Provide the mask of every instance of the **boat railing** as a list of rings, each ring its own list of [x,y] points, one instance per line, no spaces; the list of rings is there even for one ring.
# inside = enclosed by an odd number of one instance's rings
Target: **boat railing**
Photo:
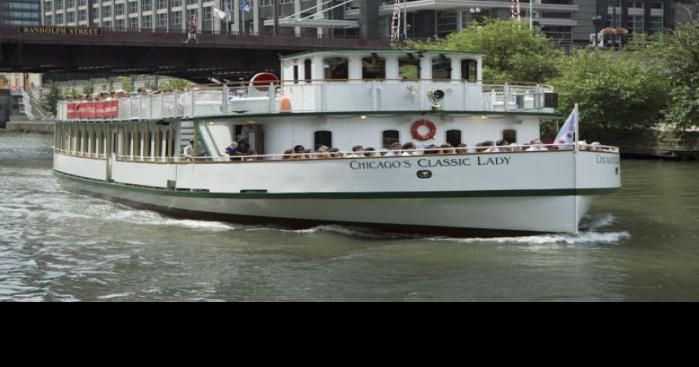
[[[116,155],[115,160],[120,161],[142,163],[177,163],[181,164],[200,163],[239,163],[243,162],[317,160],[357,159],[422,157],[427,158],[444,156],[495,155],[514,153],[540,153],[570,151],[574,151],[574,144],[563,145],[559,144],[512,144],[504,146],[488,146],[411,149],[392,150],[382,149],[378,150],[307,152],[252,155],[237,155],[232,157],[210,156],[200,156],[189,158],[183,156],[171,157],[152,156],[135,154]],[[578,150],[584,152],[619,153],[619,148],[605,145],[580,143]],[[108,159],[108,154],[83,153],[54,148],[55,152],[76,157],[98,159]]]
[[[175,90],[128,96],[124,94],[99,100],[83,100],[61,101],[58,106],[58,119],[64,121],[132,121],[199,118],[246,115],[269,115],[303,113],[338,113],[423,111],[438,110],[458,112],[531,112],[552,113],[555,106],[550,103],[556,100],[552,87],[546,85],[517,83],[491,83],[447,80],[331,80],[312,81],[283,81],[266,84],[245,83],[211,88],[205,87],[186,90]],[[444,98],[436,100],[429,98],[430,92],[437,89],[444,91]]]

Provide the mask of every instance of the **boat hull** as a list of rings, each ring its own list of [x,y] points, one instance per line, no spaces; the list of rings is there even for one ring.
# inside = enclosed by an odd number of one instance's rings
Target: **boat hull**
[[[433,193],[405,198],[386,197],[381,194],[374,198],[346,195],[315,197],[311,195],[292,198],[259,197],[244,198],[216,194],[153,189],[120,184],[102,182],[56,173],[62,185],[72,191],[89,194],[125,204],[137,208],[153,210],[175,217],[223,221],[248,224],[269,224],[292,228],[304,228],[327,224],[336,224],[362,227],[373,230],[387,232],[435,234],[454,236],[478,236],[482,237],[523,235],[558,232],[575,232],[577,221],[589,208],[594,195],[578,195],[573,191],[550,190],[500,193],[466,194],[451,193],[443,195]]]

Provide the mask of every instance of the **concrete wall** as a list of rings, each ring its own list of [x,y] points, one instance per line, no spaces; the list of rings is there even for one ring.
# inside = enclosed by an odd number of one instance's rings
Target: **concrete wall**
[[[6,123],[9,119],[10,113],[11,115],[12,105],[11,98],[9,89],[0,89],[0,128],[5,128]]]

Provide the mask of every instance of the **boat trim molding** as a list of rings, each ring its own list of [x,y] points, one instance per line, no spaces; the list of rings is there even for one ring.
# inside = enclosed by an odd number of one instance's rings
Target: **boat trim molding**
[[[431,198],[502,197],[541,196],[589,196],[606,194],[616,192],[619,188],[590,188],[586,189],[568,188],[559,189],[499,190],[455,191],[422,191],[400,192],[323,192],[301,193],[266,193],[253,190],[249,192],[233,193],[212,193],[206,190],[178,189],[169,189],[156,187],[135,185],[113,182],[108,182],[71,175],[54,170],[54,174],[62,178],[76,181],[140,192],[145,192],[156,195],[209,198],[260,199],[390,199]]]

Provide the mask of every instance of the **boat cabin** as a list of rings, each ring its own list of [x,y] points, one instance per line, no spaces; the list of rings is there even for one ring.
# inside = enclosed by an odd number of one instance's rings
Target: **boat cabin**
[[[280,155],[298,145],[314,151],[324,146],[350,152],[355,145],[378,150],[390,148],[395,143],[413,143],[418,150],[443,145],[475,147],[480,142],[504,140],[510,143],[526,143],[539,137],[539,119],[555,117],[557,97],[550,86],[535,84],[490,83],[482,80],[482,54],[457,52],[395,49],[386,50],[324,51],[297,54],[281,57],[281,79],[269,73],[261,73],[247,83],[131,96],[101,101],[64,101],[58,107],[57,146],[67,150],[107,156],[109,152],[123,159],[179,159],[191,139],[195,141],[197,158],[217,161],[229,159],[224,152],[231,141],[244,140],[255,155]]]

